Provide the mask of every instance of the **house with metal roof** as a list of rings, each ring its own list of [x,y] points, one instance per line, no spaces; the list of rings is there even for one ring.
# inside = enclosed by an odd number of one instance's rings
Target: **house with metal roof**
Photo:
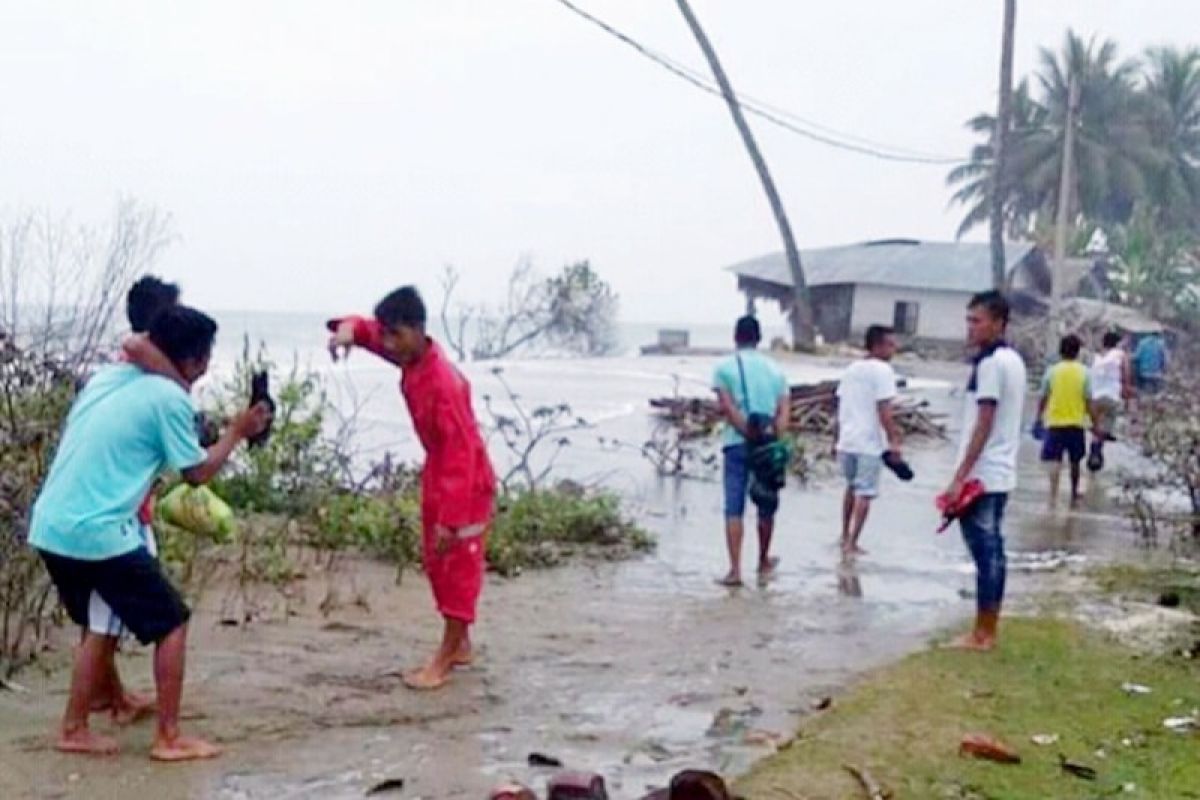
[[[971,296],[992,286],[991,250],[987,243],[921,241],[910,239],[892,239],[801,251],[802,267],[811,296],[817,330],[828,343],[858,339],[871,324],[890,325],[907,338],[940,341],[962,341],[966,304]],[[737,276],[739,290],[746,294],[750,306],[759,300],[779,301],[784,308],[790,307],[793,284],[784,253],[776,253],[738,263],[727,268]],[[1049,293],[1050,272],[1043,252],[1033,243],[1010,243],[1005,246],[1008,288],[1035,294]]]

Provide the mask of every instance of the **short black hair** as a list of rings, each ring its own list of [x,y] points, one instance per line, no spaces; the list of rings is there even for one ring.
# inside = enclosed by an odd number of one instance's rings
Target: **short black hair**
[[[865,346],[868,351],[872,350],[883,342],[886,337],[896,334],[894,328],[882,325],[872,325],[867,328],[865,339]]]
[[[1120,333],[1114,331],[1105,332],[1102,341],[1104,348],[1112,348],[1118,346],[1123,338]]]
[[[1062,358],[1070,360],[1078,358],[1082,348],[1082,340],[1075,334],[1069,334],[1061,338],[1059,351]]]
[[[423,330],[427,320],[425,305],[418,290],[412,286],[405,286],[391,292],[376,305],[374,312],[375,319],[389,328],[403,326]]]
[[[142,333],[148,331],[155,316],[166,307],[173,306],[178,302],[180,291],[176,284],[168,283],[153,275],[146,275],[135,282],[128,292],[126,300],[126,310],[129,323],[134,333]]]
[[[761,327],[756,317],[752,315],[747,315],[738,319],[735,326],[735,341],[739,346],[752,345],[756,346],[760,343],[762,338]]]
[[[1003,293],[997,290],[989,290],[975,294],[968,303],[968,308],[980,307],[987,311],[993,318],[1001,321],[1006,324],[1009,322],[1011,313],[1009,301]]]
[[[179,304],[163,308],[152,320],[148,333],[150,341],[177,366],[187,359],[200,359],[208,357],[211,353],[218,328],[217,323],[207,315],[195,309]]]

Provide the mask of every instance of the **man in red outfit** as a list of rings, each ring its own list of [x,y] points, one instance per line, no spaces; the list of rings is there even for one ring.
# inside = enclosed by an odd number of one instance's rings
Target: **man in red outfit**
[[[426,456],[421,482],[424,567],[439,611],[444,620],[444,635],[440,648],[424,666],[406,673],[403,680],[411,689],[437,689],[446,683],[454,667],[471,663],[473,657],[468,627],[475,622],[477,601],[483,585],[486,538],[492,518],[497,481],[472,409],[469,383],[425,330],[426,308],[415,287],[403,287],[389,294],[376,306],[373,319],[349,317],[330,322],[330,351],[335,361],[357,345],[402,368],[401,389]]]

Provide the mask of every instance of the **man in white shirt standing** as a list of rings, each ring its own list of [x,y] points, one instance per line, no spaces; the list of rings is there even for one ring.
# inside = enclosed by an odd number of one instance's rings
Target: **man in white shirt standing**
[[[896,375],[890,363],[897,350],[895,331],[888,327],[873,324],[866,333],[867,357],[848,367],[837,388],[838,409],[835,433],[835,453],[847,484],[843,506],[842,553],[846,558],[865,553],[858,543],[873,500],[878,494],[885,450],[900,456],[901,435],[892,415],[892,402],[897,395]]]
[[[1006,563],[1002,526],[1008,496],[1017,486],[1017,463],[1022,427],[1023,405],[1028,388],[1025,364],[1018,353],[1004,341],[1010,311],[1007,299],[998,291],[986,291],[971,298],[967,316],[968,342],[977,351],[967,389],[958,467],[945,493],[948,498],[959,498],[967,481],[978,480],[983,486],[983,495],[959,516],[962,534],[977,568],[977,612],[973,631],[958,644],[967,650],[988,651],[995,647],[1006,578]]]
[[[1103,443],[1113,436],[1117,420],[1124,405],[1133,395],[1133,383],[1131,362],[1128,354],[1122,345],[1122,336],[1116,332],[1108,332],[1103,337],[1103,352],[1095,356],[1091,368],[1091,383],[1094,417],[1092,421],[1095,433],[1088,459],[1088,467],[1096,472],[1103,467]]]

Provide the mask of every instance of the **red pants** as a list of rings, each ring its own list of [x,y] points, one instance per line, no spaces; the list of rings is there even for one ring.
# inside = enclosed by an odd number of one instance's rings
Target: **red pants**
[[[471,537],[453,540],[443,552],[439,553],[437,547],[436,526],[427,519],[423,524],[423,559],[425,572],[430,582],[436,605],[442,616],[469,624],[475,622],[478,599],[482,589],[486,564],[486,532],[490,525],[485,528],[485,533]]]

